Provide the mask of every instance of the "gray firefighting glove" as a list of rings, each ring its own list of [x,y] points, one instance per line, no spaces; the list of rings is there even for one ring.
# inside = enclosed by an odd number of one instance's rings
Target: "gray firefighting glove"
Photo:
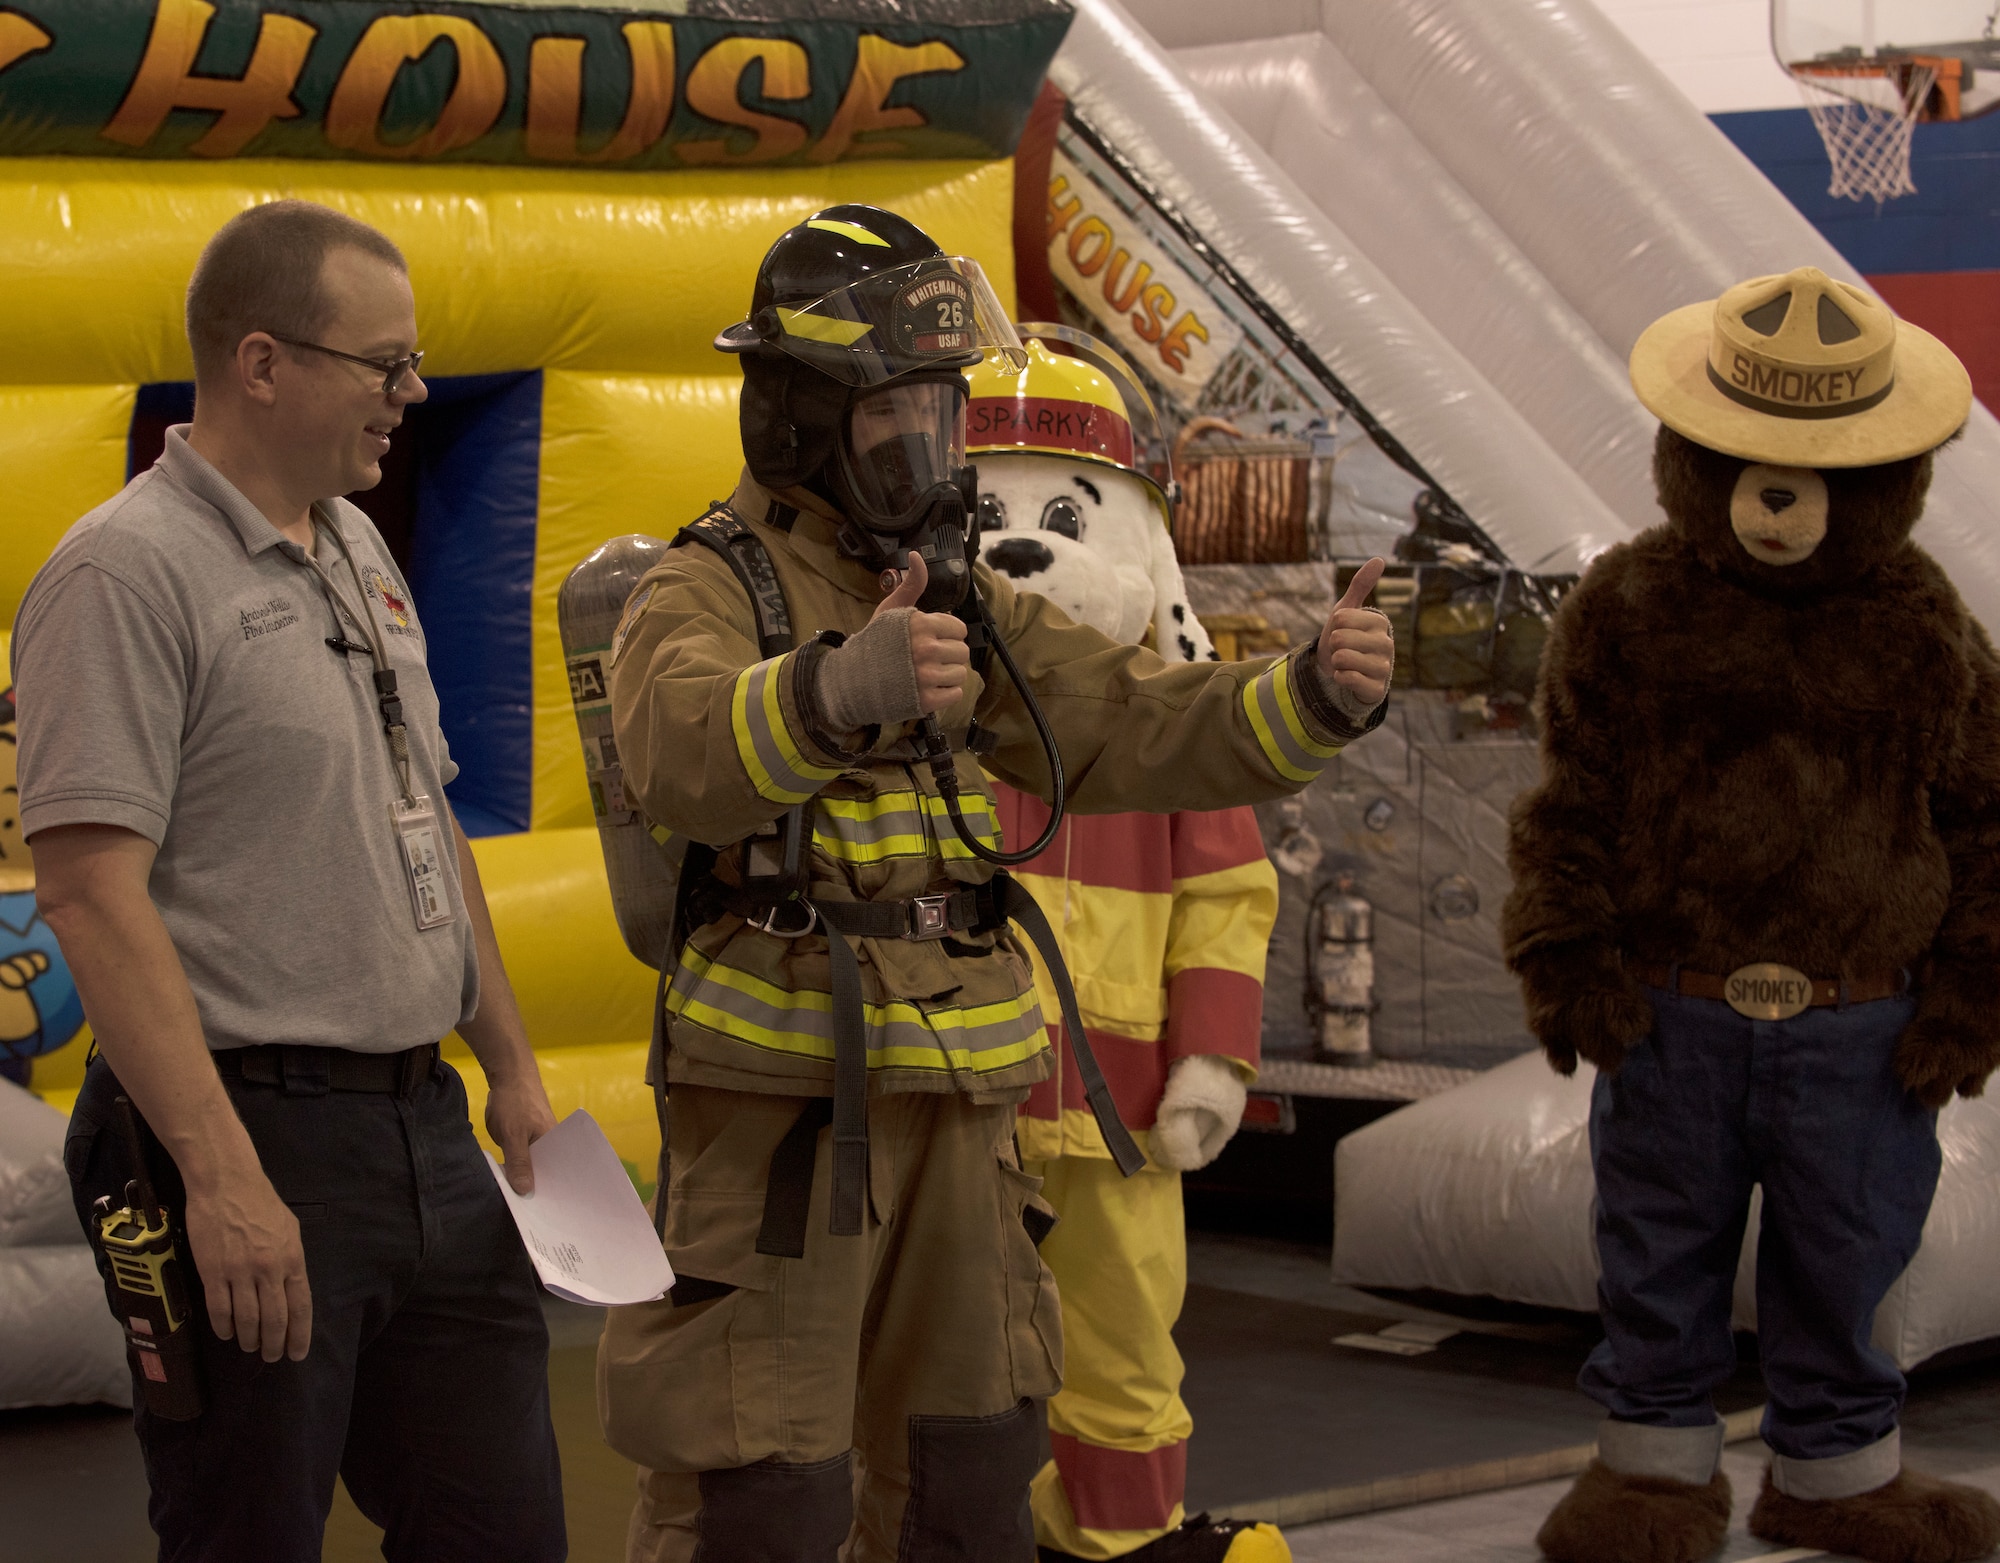
[[[814,693],[825,728],[832,733],[853,733],[872,726],[888,726],[916,720],[923,713],[910,634],[914,608],[882,609],[864,628],[819,658]]]

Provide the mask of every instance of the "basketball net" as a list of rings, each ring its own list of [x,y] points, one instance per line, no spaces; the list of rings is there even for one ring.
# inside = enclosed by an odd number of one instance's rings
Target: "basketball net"
[[[1937,82],[1937,67],[1917,61],[1898,61],[1879,65],[1798,65],[1790,68],[1828,154],[1833,174],[1828,192],[1831,196],[1882,201],[1916,192],[1910,174],[1913,127]]]

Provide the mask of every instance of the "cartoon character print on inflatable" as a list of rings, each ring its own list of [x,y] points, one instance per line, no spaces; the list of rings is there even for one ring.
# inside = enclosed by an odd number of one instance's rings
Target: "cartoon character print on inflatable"
[[[1734,1368],[1729,1301],[1754,1183],[1764,1190],[1757,1267],[1759,1349],[1769,1400],[1761,1432],[1773,1455],[1748,1526],[1762,1541],[1888,1563],[1962,1563],[2000,1544],[2000,1507],[1984,1492],[1902,1466],[1898,1424],[1905,1380],[1870,1335],[1876,1308],[1917,1250],[1940,1170],[1936,1113],[1954,1094],[1977,1095],[2000,1057],[2000,659],[1941,568],[1911,540],[1939,449],[1970,413],[1971,382],[1949,350],[1860,290],[1804,268],[1750,281],[1656,321],[1633,349],[1633,387],[1661,421],[1654,469],[1665,522],[1599,558],[1563,604],[1542,661],[1543,781],[1515,806],[1504,938],[1535,1031],[1558,1070],[1596,1065],[1590,1122],[1604,1339],[1585,1365],[1581,1386],[1608,1409],[1593,1462],[1544,1524],[1539,1545],[1556,1563],[1695,1563],[1724,1543],[1732,1504],[1711,1392]]]
[[[1055,1024],[1055,1076],[1034,1088],[1017,1124],[1021,1154],[1062,1219],[1041,1250],[1059,1285],[1066,1345],[1064,1387],[1048,1404],[1053,1460],[1036,1476],[1031,1501],[1042,1560],[1125,1558],[1160,1563],[1277,1563],[1291,1554],[1274,1526],[1185,1516],[1182,1500],[1190,1417],[1179,1393],[1183,1367],[1170,1334],[1183,1300],[1186,1263],[1180,1174],[1211,1162],[1237,1128],[1258,1060],[1264,952],[1276,911],[1276,881],[1250,808],[1211,813],[1070,815],[1050,847],[1018,872],[1055,925],[1076,984],[1088,1034],[1127,1125],[1150,1142],[1149,1166],[1129,1180],[1119,1176],[1085,1103],[1072,1052]],[[1191,610],[1172,542],[1165,474],[1146,471],[1150,451],[1165,451],[1145,392],[1111,350],[1070,328],[1022,326],[1030,361],[1018,374],[988,364],[972,371],[967,444],[979,472],[982,559],[993,569],[1117,640],[1152,643],[1169,660],[1214,659],[1214,648]],[[1007,840],[1033,840],[1048,818],[1041,800],[999,784],[1000,817]],[[1045,991],[1044,1015],[1059,1012]]]
[[[15,693],[10,686],[0,693],[0,1077],[24,1086],[29,1083],[32,1059],[66,1045],[82,1029],[85,1017],[69,970],[53,933],[41,917],[36,903],[32,857],[20,827],[16,781]]]

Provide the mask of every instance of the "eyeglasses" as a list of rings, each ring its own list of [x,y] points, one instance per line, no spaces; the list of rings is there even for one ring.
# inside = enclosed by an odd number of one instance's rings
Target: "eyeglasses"
[[[314,351],[380,371],[384,377],[380,394],[392,395],[404,382],[406,376],[415,376],[425,355],[421,350],[399,359],[385,361],[363,357],[321,345],[292,338],[273,332],[268,332],[274,339],[291,346]]]

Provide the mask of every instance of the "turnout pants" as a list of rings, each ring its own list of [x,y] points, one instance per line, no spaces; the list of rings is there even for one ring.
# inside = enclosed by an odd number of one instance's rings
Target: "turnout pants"
[[[337,1472],[360,1510],[382,1528],[389,1563],[560,1563],[567,1553],[558,1455],[549,1413],[546,1334],[537,1279],[468,1120],[463,1083],[442,1064],[410,1094],[301,1090],[224,1080],[271,1182],[299,1219],[314,1313],[307,1357],[269,1363],[212,1334],[195,1266],[184,1264],[204,1381],[205,1412],[187,1423],[151,1417],[135,1378],[135,1425],[150,1482],[149,1513],[163,1563],[318,1563]],[[80,1217],[102,1193],[121,1205],[129,1162],[112,1111],[121,1087],[102,1058],[90,1065],[70,1123],[64,1152]],[[176,1168],[148,1132],[147,1151],[157,1193],[179,1216],[185,1200]]]
[[[1638,1472],[1706,1482],[1721,1444],[1710,1392],[1734,1371],[1730,1302],[1753,1185],[1764,1189],[1756,1277],[1759,1353],[1770,1400],[1762,1428],[1782,1491],[1827,1498],[1870,1490],[1896,1476],[1903,1375],[1870,1338],[1876,1307],[1917,1250],[1941,1166],[1934,1113],[1914,1102],[1895,1079],[1893,1053],[1915,1007],[1908,995],[1852,1006],[1813,1008],[1787,1021],[1750,1021],[1721,1002],[1652,990],[1654,1032],[1595,1085],[1590,1122],[1604,1339],[1583,1370],[1580,1386],[1608,1409],[1606,1460]]]
[[[1059,1288],[1067,1356],[1063,1387],[1047,1407],[1053,1458],[1035,1477],[1032,1501],[1037,1543],[1081,1558],[1109,1560],[1133,1551],[1180,1525],[1191,1417],[1179,1393],[1184,1367],[1172,1337],[1186,1287],[1186,1242],[1180,1173],[1149,1166],[1129,1180],[1106,1158],[1064,1157],[1029,1164],[1061,1222],[1042,1247]]]
[[[975,1106],[956,1095],[900,1094],[871,1099],[868,1203],[860,1236],[828,1233],[831,1133],[819,1132],[802,1258],[757,1253],[773,1152],[810,1103],[803,1099],[679,1084],[670,1091],[666,1247],[678,1280],[669,1300],[612,1310],[599,1352],[599,1405],[608,1443],[642,1467],[627,1551],[633,1563],[884,1563],[1033,1563],[1028,1487],[1037,1465],[1037,1407],[1060,1383],[1061,1327],[1053,1281],[1036,1250],[1053,1217],[1013,1154],[1014,1104]]]

